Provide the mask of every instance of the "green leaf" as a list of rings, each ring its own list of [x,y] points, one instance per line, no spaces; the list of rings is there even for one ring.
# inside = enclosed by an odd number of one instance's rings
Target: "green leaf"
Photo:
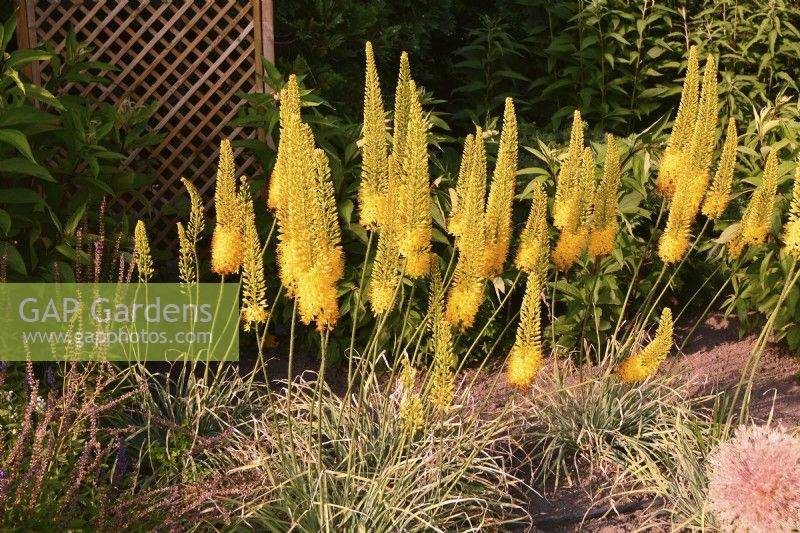
[[[85,212],[87,205],[84,201],[72,215],[69,219],[64,227],[64,235],[70,235],[74,234]]]
[[[24,260],[18,250],[9,242],[5,242],[5,251],[7,258],[7,264],[9,269],[20,274],[27,275],[27,271]],[[2,250],[4,246],[0,246],[0,250]]]
[[[0,52],[4,52],[8,46],[15,32],[17,25],[17,19],[16,14],[13,14],[1,29],[2,33],[0,33]]]
[[[63,111],[64,107],[60,101],[51,93],[45,88],[32,84],[28,84],[24,84],[26,94],[32,98],[46,103],[59,110]]]
[[[9,214],[4,210],[0,209],[0,228],[6,236],[10,230],[11,226],[11,218]]]
[[[40,124],[45,123],[51,124],[58,120],[56,116],[41,110],[31,105],[25,105],[23,106],[4,109],[0,114],[0,128],[12,126]]]
[[[47,169],[36,163],[23,158],[15,157],[0,160],[0,173],[11,173],[27,175],[39,178],[46,181],[53,182],[57,182]]]
[[[18,130],[10,129],[0,129],[0,141],[15,147],[18,151],[27,157],[30,161],[35,162],[27,139],[23,133]]]
[[[10,58],[5,62],[5,69],[11,69],[18,70],[28,64],[38,60],[49,60],[53,55],[53,53],[41,50],[33,49],[25,49],[23,50],[18,50],[10,54]]]
[[[10,188],[8,189],[0,189],[0,203],[11,204],[44,204],[44,200],[41,196],[31,189],[17,188]]]

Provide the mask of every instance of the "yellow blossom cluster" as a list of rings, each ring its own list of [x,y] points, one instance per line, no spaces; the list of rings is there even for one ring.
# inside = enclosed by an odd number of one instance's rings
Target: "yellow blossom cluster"
[[[235,274],[240,269],[244,248],[242,232],[242,210],[236,187],[236,172],[232,148],[229,140],[225,139],[221,141],[215,191],[216,226],[212,235],[211,252],[211,271],[221,275]]]
[[[709,175],[715,140],[717,122],[718,96],[716,63],[713,56],[708,55],[698,100],[697,53],[693,46],[689,56],[689,68],[684,84],[684,91],[676,120],[658,177],[657,188],[664,196],[672,199],[666,228],[659,242],[659,256],[665,264],[675,263],[683,258],[688,248],[692,225],[699,211],[708,187]]]
[[[617,374],[622,381],[629,383],[643,380],[655,374],[671,350],[673,343],[673,325],[672,314],[669,308],[664,307],[655,336],[645,348],[629,357],[617,367]]]
[[[748,245],[754,245],[761,244],[765,241],[771,227],[777,190],[778,168],[777,150],[773,148],[767,157],[761,184],[756,187],[747,206],[735,236],[728,243],[728,252],[733,257],[738,257]]]
[[[617,194],[621,176],[619,153],[615,137],[609,133],[607,137],[607,149],[602,178],[594,196],[594,204],[591,227],[589,235],[587,251],[590,259],[595,259],[611,252],[614,247],[614,242],[618,230],[617,215]]]
[[[541,305],[539,300],[543,287],[543,281],[537,269],[529,275],[520,311],[520,320],[516,334],[515,342],[509,355],[508,364],[508,382],[516,387],[525,388],[531,385],[542,364],[543,356],[541,337]]]
[[[276,165],[271,178],[268,205],[274,210],[279,230],[277,251],[280,276],[289,296],[296,299],[300,317],[303,323],[308,324],[314,321],[320,330],[333,327],[338,319],[337,285],[343,274],[344,262],[337,211],[327,155],[320,149],[316,149],[314,137],[310,127],[302,121],[300,113],[300,93],[296,78],[293,74],[281,94],[281,135]]]
[[[515,188],[518,153],[518,140],[517,123],[513,102],[509,97],[505,103],[504,117],[497,158],[487,200],[487,162],[483,129],[477,128],[476,134],[467,136],[457,180],[448,230],[456,239],[456,248],[459,254],[453,281],[447,301],[446,317],[449,322],[464,329],[471,327],[483,299],[485,280],[501,274],[508,252],[511,234],[511,212]]]
[[[362,150],[362,179],[359,191],[361,202],[361,221],[364,226],[378,231],[378,241],[370,285],[370,301],[374,314],[380,314],[392,309],[402,272],[412,278],[428,275],[431,260],[432,218],[430,211],[430,188],[428,166],[428,126],[411,72],[407,54],[402,53],[395,102],[392,153],[388,154],[379,82],[370,44],[367,48],[366,82],[364,110],[364,138]]]

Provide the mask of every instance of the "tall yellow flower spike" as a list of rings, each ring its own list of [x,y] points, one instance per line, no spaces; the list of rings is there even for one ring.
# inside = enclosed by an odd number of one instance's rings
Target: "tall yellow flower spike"
[[[430,189],[427,146],[428,138],[426,122],[414,81],[408,82],[408,91],[410,100],[408,125],[400,156],[399,194],[397,204],[399,250],[405,261],[405,273],[412,278],[426,276],[429,271],[431,258],[432,220],[430,205]]]
[[[508,381],[511,385],[525,389],[531,385],[542,364],[543,354],[541,339],[541,305],[539,300],[543,285],[543,281],[538,272],[533,272],[529,277],[520,310],[520,320],[516,334],[515,342],[508,359]]]
[[[390,311],[394,305],[395,294],[400,282],[400,272],[401,264],[399,252],[397,218],[395,210],[387,210],[386,214],[380,224],[376,255],[373,262],[369,292],[371,306],[375,315]],[[399,163],[393,153],[388,162],[389,169],[388,188],[390,197],[398,197]]]
[[[410,88],[411,76],[410,64],[406,52],[401,53],[399,72],[395,95],[395,103],[393,127],[393,153],[399,158],[404,153],[404,149],[411,109],[412,92],[416,92]]]
[[[181,181],[186,188],[190,198],[190,216],[188,226],[186,229],[186,236],[193,245],[196,245],[199,241],[205,228],[205,223],[203,202],[199,192],[195,186],[188,180],[182,177]]]
[[[291,142],[290,136],[299,133],[297,125],[301,120],[301,100],[299,86],[295,75],[291,75],[286,85],[280,92],[280,140],[277,152],[276,162],[270,180],[268,195],[268,208],[276,212],[276,216],[280,216],[279,210],[285,207],[284,183],[291,169],[287,168],[288,162],[288,148]]]
[[[702,213],[711,220],[717,220],[725,211],[730,201],[735,163],[738,138],[735,120],[732,116],[728,123],[726,138],[724,143],[721,157],[718,166],[702,208]]]
[[[505,100],[504,118],[497,159],[487,202],[485,218],[486,222],[486,242],[484,274],[488,279],[501,274],[508,253],[511,234],[511,220],[518,161],[518,134],[517,123],[513,101],[510,97]]]
[[[556,187],[553,210],[554,226],[559,229],[563,229],[568,223],[570,207],[580,190],[582,158],[584,149],[583,124],[580,112],[575,109],[567,154],[560,169],[556,183]]]
[[[690,154],[695,170],[707,174],[710,167],[713,154],[718,118],[718,90],[716,61],[712,55],[708,55],[706,62],[702,83],[702,88],[698,107],[697,118],[693,132],[690,147]],[[699,199],[695,200],[695,204],[699,205],[702,200],[702,193]]]
[[[656,183],[656,190],[662,197],[671,198],[676,189],[676,184],[685,168],[697,116],[699,104],[700,88],[699,66],[696,47],[692,46],[689,51],[687,70],[683,86],[678,112],[668,142],[667,147],[662,158]]]
[[[520,236],[519,245],[515,261],[517,268],[529,274],[538,273],[542,279],[546,279],[550,252],[550,238],[547,220],[547,196],[540,182],[535,182],[533,186],[531,208],[524,228]]]
[[[137,269],[139,273],[139,281],[145,283],[151,279],[154,273],[153,263],[150,249],[150,245],[145,226],[142,220],[138,220],[134,232],[134,255]]]
[[[773,148],[768,155],[763,174],[762,183],[755,189],[743,216],[737,235],[727,243],[729,254],[733,257],[740,255],[747,245],[757,245],[765,241],[771,225],[774,212],[774,207],[777,190],[778,166],[777,151]]]
[[[445,319],[444,294],[444,285],[439,262],[434,260],[432,269],[429,302],[430,325],[434,348],[432,367],[431,385],[429,399],[432,404],[441,410],[446,411],[451,406],[455,387],[455,375],[451,368],[454,361],[452,330],[451,324]]]
[[[568,271],[580,257],[587,243],[589,232],[589,226],[595,194],[595,165],[592,151],[587,146],[582,154],[580,169],[578,180],[575,190],[565,207],[565,217],[563,226],[553,254],[553,261],[559,270]]]
[[[278,176],[280,187],[279,201],[275,204],[279,231],[277,252],[281,280],[289,296],[296,299],[301,321],[306,324],[314,321],[320,330],[333,328],[338,319],[337,285],[343,274],[344,262],[334,194],[327,157],[322,150],[315,149],[315,140],[311,128],[300,119],[299,106],[287,106],[294,111],[281,114],[281,144],[278,149],[284,151],[284,163]],[[292,75],[284,92],[299,94],[296,78]]]
[[[200,240],[205,227],[205,223],[203,202],[199,192],[190,181],[182,177],[181,181],[186,188],[190,198],[190,215],[187,228],[182,223],[177,223],[179,242],[179,272],[181,280],[188,284],[196,282],[199,277],[199,268],[197,256],[197,244]]]
[[[665,231],[659,242],[659,256],[665,264],[676,263],[684,257],[689,245],[691,228],[699,211],[708,186],[709,170],[713,149],[717,119],[717,93],[716,68],[713,56],[708,56],[696,119],[689,146],[683,157],[675,162],[673,185],[677,187],[674,192]]]
[[[216,225],[212,236],[211,255],[211,271],[221,275],[232,274],[238,272],[242,260],[243,248],[243,241],[241,233],[242,219],[242,214],[236,190],[236,183],[234,159],[230,141],[226,139],[221,142],[215,191]]]
[[[486,156],[482,130],[478,128],[472,143],[467,143],[472,149],[471,154],[463,154],[471,160],[465,167],[469,170],[465,182],[461,187],[463,197],[458,212],[464,227],[456,241],[456,248],[459,255],[447,302],[446,317],[449,322],[464,329],[471,327],[483,299],[484,285],[484,273],[486,250],[484,207],[486,184]]]
[[[702,90],[697,103],[688,144],[684,143],[687,133],[682,129],[678,133],[682,148],[672,151],[673,158],[667,161],[669,154],[665,154],[665,166],[656,185],[661,195],[672,198],[667,225],[659,243],[659,255],[663,262],[668,264],[680,261],[685,254],[689,244],[691,228],[699,211],[708,187],[710,166],[713,153],[717,121],[718,95],[716,62],[710,54],[707,59],[703,79]],[[694,100],[695,87],[687,88],[690,76],[688,72],[684,87]],[[681,118],[681,128],[686,126],[685,113]],[[694,68],[690,52],[690,71]],[[686,110],[691,109],[692,105],[687,105]],[[667,151],[672,149],[670,144]]]
[[[244,241],[245,245],[243,257],[242,274],[242,295],[241,318],[244,331],[250,331],[251,326],[266,322],[268,314],[266,306],[266,285],[264,272],[262,246],[257,231],[253,200],[244,177],[241,178],[241,200],[244,210]]]
[[[792,257],[796,258],[800,258],[800,166],[795,171],[794,181],[791,204],[790,203],[789,219],[784,228],[784,240],[786,253]]]
[[[388,152],[381,90],[371,42],[366,42],[366,67],[365,84],[361,182],[358,193],[361,224],[370,229],[377,229],[382,210],[382,206],[386,198],[388,183]]]
[[[655,337],[643,350],[632,355],[617,368],[617,375],[624,382],[628,383],[641,381],[651,376],[655,375],[672,348],[673,342],[673,325],[672,314],[670,308],[664,308],[658,326]]]
[[[607,151],[602,178],[596,193],[590,234],[588,244],[588,255],[592,259],[608,254],[613,250],[618,227],[617,218],[617,195],[620,179],[620,164],[619,153],[615,136],[608,134]]]
[[[475,138],[473,134],[468,134],[465,140],[463,152],[455,189],[451,190],[452,204],[450,216],[447,226],[448,232],[455,237],[459,237],[469,225],[469,221],[462,216],[465,199],[472,172],[473,158],[475,152],[474,148]]]

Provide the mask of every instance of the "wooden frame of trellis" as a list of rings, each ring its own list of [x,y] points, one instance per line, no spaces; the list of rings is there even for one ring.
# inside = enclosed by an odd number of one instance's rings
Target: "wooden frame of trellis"
[[[219,142],[224,137],[235,139],[254,138],[257,134],[238,127],[228,127],[228,123],[245,103],[236,92],[262,92],[268,89],[257,76],[262,70],[262,56],[274,61],[272,0],[152,0],[129,1],[93,0],[19,0],[18,40],[20,47],[34,47],[49,40],[59,52],[63,49],[67,33],[72,26],[79,40],[92,46],[91,60],[114,64],[120,70],[106,74],[111,84],[90,83],[78,88],[82,94],[91,96],[97,101],[119,104],[126,100],[135,105],[157,104],[151,123],[154,131],[167,133],[157,146],[131,153],[128,165],[138,158],[153,162],[157,181],[140,194],[118,198],[115,207],[147,221],[154,244],[172,244],[176,241],[174,221],[160,218],[160,210],[185,192],[179,178],[185,176],[195,183],[208,202],[212,196]],[[252,174],[258,166],[255,158],[237,152],[237,166],[240,174]],[[47,72],[35,63],[29,74],[35,82],[43,82]]]

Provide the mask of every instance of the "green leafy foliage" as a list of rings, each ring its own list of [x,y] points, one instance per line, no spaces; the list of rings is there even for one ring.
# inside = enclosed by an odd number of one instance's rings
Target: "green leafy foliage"
[[[9,280],[53,279],[53,263],[61,262],[61,279],[72,279],[69,264],[87,259],[77,252],[76,231],[85,213],[97,213],[102,198],[112,199],[125,192],[132,192],[155,180],[146,163],[128,159],[134,150],[158,143],[159,136],[150,132],[146,125],[153,108],[136,105],[127,100],[116,105],[98,104],[88,97],[78,95],[81,84],[108,81],[102,74],[115,69],[110,65],[89,60],[91,48],[76,41],[74,32],[69,32],[62,55],[55,53],[49,44],[35,49],[11,50],[17,20],[13,16],[3,26],[0,42],[0,137],[0,236],[8,259]],[[24,71],[37,60],[44,66],[47,82],[39,86],[28,80]],[[126,220],[120,217],[115,230],[124,230]]]

